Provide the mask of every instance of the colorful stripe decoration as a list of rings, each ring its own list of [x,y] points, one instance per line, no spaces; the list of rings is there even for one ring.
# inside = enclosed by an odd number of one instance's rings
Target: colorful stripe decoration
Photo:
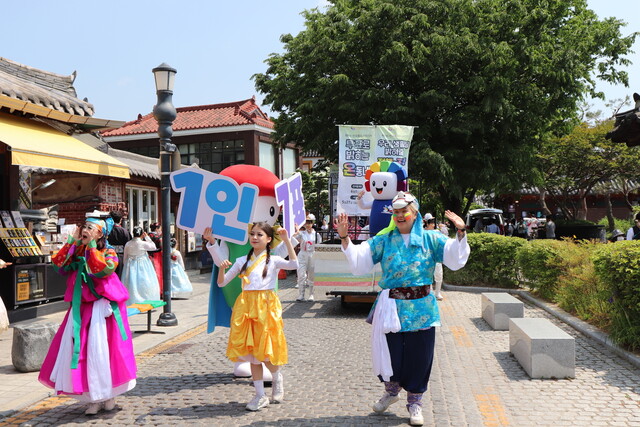
[[[365,187],[366,191],[371,192],[370,181],[371,175],[378,172],[384,172],[395,173],[397,176],[397,191],[406,191],[406,185],[407,175],[405,171],[399,163],[386,161],[382,161],[373,163],[365,173]]]

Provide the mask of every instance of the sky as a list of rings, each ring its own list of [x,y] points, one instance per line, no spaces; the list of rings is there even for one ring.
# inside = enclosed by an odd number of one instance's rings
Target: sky
[[[166,0],[121,0],[99,1],[75,0],[34,0],[30,2],[2,2],[3,36],[0,56],[36,68],[64,75],[78,72],[74,85],[79,99],[87,98],[94,105],[96,118],[129,121],[151,112],[156,100],[152,69],[164,62],[177,69],[173,100],[174,106],[179,107],[231,102],[255,97],[261,106],[264,95],[257,92],[251,75],[267,71],[265,61],[271,53],[283,53],[280,35],[289,33],[294,35],[304,29],[302,11],[318,7],[322,10],[327,4],[326,0],[249,0],[241,1],[183,0],[179,2]],[[601,17],[616,16],[629,24],[623,28],[623,36],[640,29],[640,8],[637,0],[588,0],[589,6]],[[630,88],[600,84],[597,88],[605,92],[607,99],[622,98],[640,90],[640,36],[630,57],[634,64],[626,70],[630,73]],[[592,100],[593,109],[607,110],[602,101]],[[268,105],[264,109],[270,115]]]

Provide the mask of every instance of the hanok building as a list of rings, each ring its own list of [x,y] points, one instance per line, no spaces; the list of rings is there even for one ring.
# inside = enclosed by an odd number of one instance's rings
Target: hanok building
[[[8,268],[0,270],[0,294],[8,309],[11,321],[19,320],[15,313],[21,312],[24,317],[35,317],[48,310],[31,310],[63,297],[65,286],[59,275],[52,272],[50,258],[66,238],[62,232],[64,225],[72,225],[84,220],[85,212],[95,209],[102,210],[124,206],[124,189],[132,174],[128,164],[86,143],[83,138],[95,138],[90,132],[121,126],[124,122],[94,118],[94,107],[87,99],[79,100],[73,85],[76,74],[65,76],[34,68],[0,57],[0,257],[13,264]],[[39,208],[57,206],[50,218],[38,218],[44,215]]]
[[[172,143],[176,144],[180,152],[182,164],[192,165],[197,164],[200,168],[217,173],[229,166],[236,164],[249,164],[263,167],[271,171],[282,179],[290,177],[299,165],[299,150],[291,143],[282,148],[272,140],[271,135],[274,130],[274,124],[252,98],[240,101],[217,104],[177,108],[177,116],[172,125],[173,132]],[[137,120],[129,122],[120,128],[102,132],[102,136],[112,147],[156,158],[160,152],[157,134],[158,125],[152,114],[138,116]]]

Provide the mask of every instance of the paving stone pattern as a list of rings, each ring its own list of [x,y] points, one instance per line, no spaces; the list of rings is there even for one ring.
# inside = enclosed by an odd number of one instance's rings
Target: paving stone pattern
[[[324,296],[324,289],[316,287],[316,302],[296,302],[295,275],[281,282],[280,295],[283,303],[285,327],[289,348],[289,364],[283,368],[285,383],[285,401],[254,413],[245,410],[244,406],[252,398],[254,391],[250,378],[233,378],[231,363],[225,356],[228,328],[219,328],[212,334],[207,334],[203,325],[138,356],[139,378],[136,388],[118,399],[118,410],[91,417],[82,414],[85,407],[66,397],[49,398],[17,414],[5,422],[20,425],[153,425],[162,426],[191,425],[226,426],[395,426],[408,424],[405,395],[384,414],[374,414],[370,406],[384,392],[381,383],[372,375],[369,351],[370,326],[364,322],[368,308],[356,305],[342,307],[338,299]],[[640,426],[640,372],[605,348],[593,342],[538,308],[525,304],[525,317],[547,317],[576,339],[576,379],[531,380],[510,353],[508,331],[493,331],[481,317],[481,298],[478,293],[447,292],[441,304],[443,325],[437,332],[436,355],[430,385],[423,402],[425,426]]]

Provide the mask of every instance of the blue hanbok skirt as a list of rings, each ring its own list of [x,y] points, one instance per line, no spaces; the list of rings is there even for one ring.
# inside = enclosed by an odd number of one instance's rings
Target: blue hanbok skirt
[[[178,262],[171,262],[171,298],[189,298],[191,295],[193,290],[192,285],[189,278],[185,271],[182,267]]]
[[[123,269],[122,282],[127,288],[129,292],[129,298],[127,301],[127,305],[138,303],[149,300],[161,300],[159,281],[153,265],[147,254],[136,257],[127,259]]]

